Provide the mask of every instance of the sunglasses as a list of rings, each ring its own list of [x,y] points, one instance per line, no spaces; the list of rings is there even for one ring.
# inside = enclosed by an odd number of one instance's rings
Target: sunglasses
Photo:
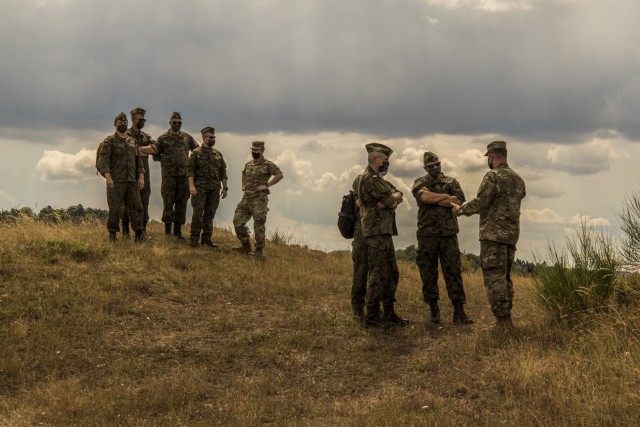
[[[429,165],[424,166],[428,169],[433,169],[440,166],[442,164],[439,162],[434,163]]]
[[[182,124],[182,121],[173,121],[172,124]]]

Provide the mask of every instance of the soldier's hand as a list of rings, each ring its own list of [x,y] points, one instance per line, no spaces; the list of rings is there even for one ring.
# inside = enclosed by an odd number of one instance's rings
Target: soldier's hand
[[[261,185],[257,187],[257,190],[263,192],[261,191],[266,191],[268,187],[265,185]]]
[[[451,204],[452,206],[452,211],[455,216],[459,216],[461,215],[460,210],[461,206],[456,204],[452,202]]]
[[[189,191],[191,196],[196,196],[197,194],[197,188],[195,186],[191,187],[190,185]]]
[[[144,178],[140,178],[138,181],[138,185],[137,185],[139,190],[140,190],[144,189],[145,185],[145,181]]]
[[[221,192],[221,199],[223,199],[227,197],[228,191],[225,189],[224,188]]]
[[[108,177],[106,177],[106,182],[107,188],[112,190],[115,187],[114,182],[110,176]]]

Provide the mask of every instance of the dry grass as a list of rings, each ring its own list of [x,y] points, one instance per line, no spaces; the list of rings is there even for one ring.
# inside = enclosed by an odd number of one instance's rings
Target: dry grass
[[[375,425],[476,426],[634,426],[640,418],[640,309],[632,305],[573,331],[553,322],[529,299],[530,280],[517,278],[514,316],[517,330],[509,336],[496,334],[479,275],[466,276],[467,311],[477,323],[467,328],[450,325],[451,308],[443,302],[443,328],[428,326],[416,267],[402,262],[397,310],[412,321],[410,327],[388,331],[364,330],[350,318],[349,294],[351,263],[349,256],[324,253],[297,246],[270,244],[265,263],[229,251],[238,242],[226,231],[216,230],[214,237],[222,249],[192,248],[162,237],[161,223],[151,225],[152,240],[138,247],[128,240],[108,246],[104,226],[97,224],[47,226],[23,221],[12,227],[0,226],[0,425],[121,425],[152,426],[256,425],[363,426]]]

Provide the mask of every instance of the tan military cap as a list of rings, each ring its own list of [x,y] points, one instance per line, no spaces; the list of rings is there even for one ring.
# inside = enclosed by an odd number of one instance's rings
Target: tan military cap
[[[258,150],[265,149],[265,142],[263,141],[253,141],[251,145],[251,149],[254,150]]]
[[[208,133],[215,133],[215,129],[213,127],[209,126],[205,127],[201,130],[202,135],[203,134]]]
[[[424,154],[423,158],[424,164],[431,163],[439,161],[439,157],[434,153],[429,151],[426,151]]]
[[[384,154],[388,157],[390,157],[393,152],[394,151],[390,148],[382,144],[378,143],[370,143],[365,145],[365,147],[367,151],[367,153],[376,152],[380,152]]]
[[[144,116],[146,114],[146,110],[142,109],[144,108],[134,108],[130,113],[132,117],[135,115],[140,115]]]
[[[125,113],[123,112],[121,112],[115,116],[114,121],[114,125],[118,120],[122,120],[127,121],[127,117]]]
[[[488,156],[489,152],[494,149],[506,149],[506,142],[504,141],[493,141],[487,145],[487,151],[484,155],[484,156]]]
[[[178,112],[173,112],[170,118],[171,119],[177,119],[182,120],[181,114]]]

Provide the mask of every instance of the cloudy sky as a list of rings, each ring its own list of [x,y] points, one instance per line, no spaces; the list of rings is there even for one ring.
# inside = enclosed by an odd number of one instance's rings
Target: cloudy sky
[[[210,124],[218,130],[217,145],[229,163],[230,196],[222,202],[216,221],[219,226],[229,226],[240,195],[240,174],[252,139],[266,140],[266,156],[281,166],[286,178],[273,189],[267,227],[293,236],[297,242],[321,249],[348,249],[350,242],[340,237],[335,226],[341,196],[365,165],[364,144],[378,140],[394,148],[388,179],[408,194],[413,180],[422,174],[421,155],[427,149],[443,158],[443,172],[458,178],[468,198],[474,197],[486,169],[485,145],[496,138],[509,141],[509,163],[525,179],[529,192],[523,204],[519,257],[529,259],[550,240],[562,242],[562,234],[584,219],[614,233],[624,198],[637,189],[640,131],[640,26],[635,22],[640,13],[638,0],[188,0],[178,2],[143,0],[0,0],[0,148],[0,208],[84,205],[106,208],[105,181],[94,173],[95,148],[113,129],[113,116],[139,106],[147,109],[147,130],[154,138],[167,129],[170,112],[181,111],[184,129],[200,141],[199,129]],[[395,240],[399,249],[415,242],[416,203],[410,197],[396,212],[401,232]],[[461,249],[479,253],[477,217],[461,218]],[[152,217],[161,217],[159,163],[152,164]]]

